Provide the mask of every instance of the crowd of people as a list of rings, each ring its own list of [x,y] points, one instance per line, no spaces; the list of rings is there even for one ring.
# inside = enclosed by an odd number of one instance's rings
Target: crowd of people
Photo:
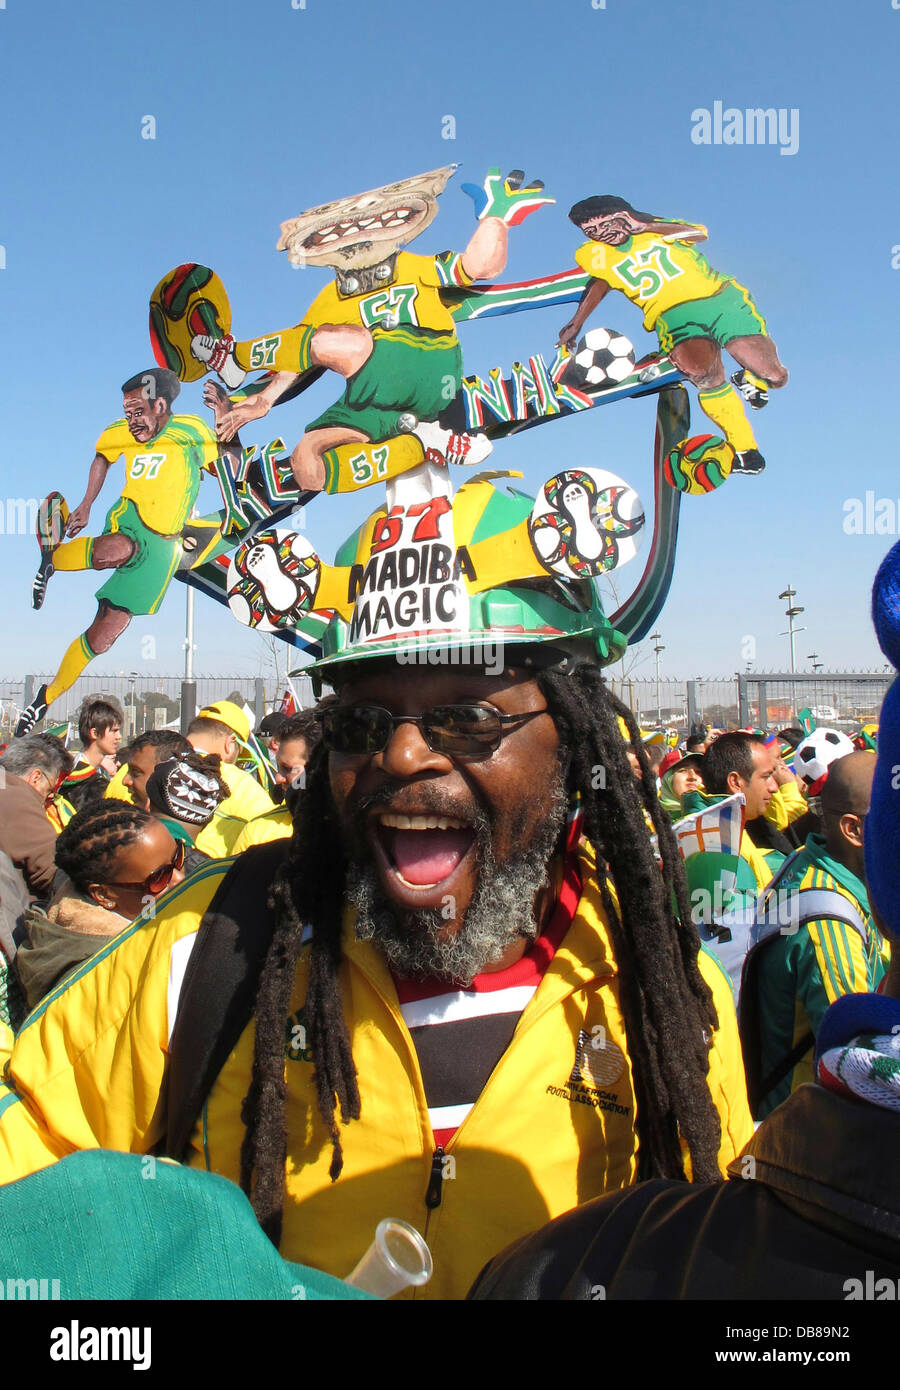
[[[877,743],[800,728],[694,731],[676,740],[642,729],[591,661],[512,661],[501,678],[469,666],[406,669],[388,658],[352,663],[328,676],[334,692],[297,715],[268,714],[255,732],[267,755],[242,766],[252,727],[245,711],[227,700],[207,705],[185,728],[141,731],[122,743],[123,713],[113,699],[86,699],[78,716],[78,754],[48,732],[14,739],[0,755],[0,1206],[41,1173],[40,1205],[54,1201],[51,1174],[76,1168],[101,1186],[126,1156],[161,1155],[239,1188],[229,1220],[252,1229],[254,1258],[303,1267],[335,1298],[382,1216],[403,1218],[425,1235],[435,1265],[429,1296],[455,1298],[748,1297],[838,1297],[857,1265],[900,1275],[891,1189],[850,1160],[855,1145],[892,1142],[900,1098],[900,982],[889,948],[899,924],[893,767],[900,759],[895,688],[887,695]],[[893,551],[875,585],[876,628],[889,659],[900,656]],[[130,1292],[170,1294],[157,1241]],[[90,1296],[100,1269],[82,1249],[78,1290]],[[191,1186],[192,1220],[209,1219]],[[224,1294],[211,1263],[207,1296]]]

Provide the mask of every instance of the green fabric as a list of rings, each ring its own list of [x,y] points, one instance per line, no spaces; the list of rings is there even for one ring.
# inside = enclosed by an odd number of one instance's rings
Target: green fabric
[[[452,335],[421,329],[404,328],[392,339],[391,334],[375,334],[373,351],[359,371],[349,378],[341,399],[306,426],[307,431],[340,426],[358,429],[376,443],[397,435],[397,419],[400,414],[411,411],[421,420],[435,420],[456,394],[462,381],[462,354],[458,343],[452,343]]]
[[[16,970],[27,1000],[27,1012],[35,1008],[45,996],[72,971],[107,945],[111,939],[109,935],[95,935],[73,931],[50,920],[43,910],[33,905],[26,912],[27,937],[20,944],[16,957]]]
[[[763,950],[758,973],[760,1036],[762,1040],[761,1077],[773,1069],[790,1051],[807,1027],[815,1034],[833,997],[855,990],[874,993],[885,971],[879,952],[879,936],[871,921],[867,890],[858,877],[828,854],[824,837],[810,833],[802,850],[797,852],[783,877],[779,880],[778,889],[786,895],[798,889],[834,889],[837,883],[851,894],[861,915],[867,920],[869,939],[866,954],[866,979],[854,981],[847,976],[844,963],[849,947],[860,938],[853,927],[835,918],[817,919],[828,986],[807,926],[775,935]],[[760,1103],[759,1118],[764,1118],[792,1092],[793,1080],[792,1072]]]
[[[174,839],[183,841],[189,847],[194,847],[194,841],[184,825],[180,822],[166,815],[157,813],[156,817],[163,826],[168,830]]]
[[[58,1279],[60,1299],[150,1300],[245,1299],[296,1300],[368,1299],[336,1278],[282,1259],[260,1228],[244,1192],[224,1178],[144,1156],[89,1149],[71,1155],[45,1169],[0,1188],[0,1276],[5,1279]]]
[[[666,353],[682,342],[697,338],[708,338],[723,347],[735,337],[766,335],[766,324],[747,291],[734,283],[729,283],[711,296],[674,306],[658,317],[654,325],[658,335],[661,350]]]
[[[803,851],[809,862],[831,876],[859,902],[864,916],[870,916],[870,907],[866,886],[851,870],[829,855],[824,836],[811,832],[807,837]]]
[[[660,803],[673,821],[681,818],[683,814],[682,807],[682,800],[675,793],[673,787],[673,780],[674,774],[678,769],[677,765],[668,770],[661,780],[659,795]]]
[[[681,799],[682,815],[686,816],[697,811],[703,810],[727,799],[727,795],[707,793],[699,790],[684,793]]]
[[[684,861],[685,874],[691,899],[696,908],[709,902],[712,911],[701,919],[707,922],[742,906],[751,905],[755,901],[757,890],[756,880],[750,865],[741,857],[714,851],[707,851],[692,855]],[[725,873],[734,874],[734,889],[725,889],[722,885],[722,878]],[[695,899],[694,895],[700,893],[704,895]]]
[[[148,528],[141,519],[131,499],[120,499],[107,517],[103,534],[123,533],[135,541],[136,549],[131,559],[113,571],[109,579],[95,595],[134,615],[147,615],[156,613],[183,554],[180,536],[162,536]],[[117,513],[113,530],[109,531],[113,511]]]

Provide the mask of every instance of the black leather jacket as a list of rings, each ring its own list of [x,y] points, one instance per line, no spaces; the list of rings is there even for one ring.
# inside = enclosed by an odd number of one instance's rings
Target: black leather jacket
[[[468,1296],[477,1299],[679,1299],[844,1300],[852,1289],[848,1281],[900,1277],[900,1114],[866,1103],[844,1099],[815,1084],[799,1088],[761,1126],[740,1157],[730,1165],[728,1182],[699,1186],[671,1181],[649,1181],[577,1207],[495,1257],[483,1270]]]

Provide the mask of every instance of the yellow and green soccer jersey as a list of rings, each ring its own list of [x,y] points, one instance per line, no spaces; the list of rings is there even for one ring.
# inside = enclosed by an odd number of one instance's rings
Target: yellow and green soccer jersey
[[[780,932],[764,947],[759,969],[759,1009],[761,1041],[761,1077],[771,1073],[809,1031],[815,1036],[827,1008],[845,993],[873,993],[884,973],[879,934],[871,922],[866,886],[846,867],[829,856],[823,836],[809,834],[805,847],[794,856],[792,864],[777,886],[784,895],[799,890],[831,890],[847,900],[848,908],[864,919],[869,933],[866,942],[854,927],[836,917],[820,917],[806,922],[796,930]],[[769,1093],[760,1106],[759,1118],[763,1118],[801,1084],[814,1080],[812,1046],[790,1074]]]
[[[337,283],[333,282],[323,289],[303,316],[305,324],[315,328],[325,324],[361,324],[371,330],[380,328],[387,316],[396,327],[419,327],[433,331],[455,333],[454,319],[440,297],[440,290],[452,286],[463,287],[472,282],[464,272],[459,255],[423,256],[401,251],[396,258],[395,277],[392,283],[370,293],[342,297],[338,292]]]
[[[104,431],[97,442],[96,453],[113,464],[124,453],[126,479],[121,496],[132,501],[143,523],[158,534],[172,536],[180,533],[189,517],[199,490],[201,471],[210,467],[220,452],[214,432],[202,418],[193,415],[171,416],[165,428],[149,441],[138,441],[133,438],[124,419],[117,420]]]
[[[652,329],[658,317],[676,305],[710,297],[733,281],[712,268],[702,254],[691,244],[681,241],[669,241],[655,233],[639,233],[618,246],[611,246],[600,242],[588,241],[576,250],[577,264],[593,277],[602,280],[622,292],[643,311],[645,329]]]

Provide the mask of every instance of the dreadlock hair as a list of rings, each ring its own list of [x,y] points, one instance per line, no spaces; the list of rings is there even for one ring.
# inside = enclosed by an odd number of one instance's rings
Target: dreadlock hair
[[[548,671],[536,677],[570,757],[570,787],[581,794],[586,835],[602,856],[598,880],[619,972],[620,1001],[633,1069],[641,1177],[685,1177],[678,1130],[689,1146],[693,1181],[718,1181],[719,1120],[706,1083],[709,1041],[718,1023],[710,992],[696,964],[699,948],[680,856],[669,819],[658,803],[653,775],[632,712],[610,693],[597,668],[585,666],[568,675]],[[255,1007],[256,1033],[251,1083],[242,1108],[241,1186],[250,1198],[260,1225],[276,1246],[280,1240],[287,1145],[284,1059],[285,1029],[305,923],[312,924],[308,988],[304,1010],[307,1046],[312,1050],[318,1109],[332,1142],[331,1179],[339,1177],[343,1161],[335,1108],[339,1105],[342,1123],[360,1116],[360,1098],[339,981],[346,864],[330,796],[327,749],[320,744],[308,763],[306,793],[297,806],[291,847],[273,881],[268,901],[275,914],[275,928],[261,976]],[[640,792],[628,762],[616,716],[625,720],[641,769]],[[663,859],[662,872],[654,859],[642,810],[651,817]],[[597,765],[605,769],[606,790],[595,789]],[[603,872],[604,860],[616,891],[617,906]]]
[[[711,994],[698,966],[699,941],[693,921],[682,861],[668,816],[659,803],[653,774],[633,712],[612,694],[597,667],[584,664],[568,675],[550,669],[536,676],[570,760],[569,786],[580,794],[585,836],[598,852],[598,883],[617,965],[620,1000],[635,1091],[640,1178],[685,1178],[678,1132],[688,1145],[694,1182],[719,1181],[720,1122],[707,1086],[708,1048],[718,1021]],[[617,719],[623,720],[642,774],[638,784],[631,769]],[[662,868],[655,862],[643,814],[647,812],[658,839]],[[615,901],[606,874],[615,888]]]
[[[360,1099],[347,1024],[343,1012],[339,977],[346,866],[330,796],[327,749],[321,743],[308,762],[306,795],[298,802],[290,851],[273,880],[268,901],[277,922],[261,976],[255,1008],[256,1030],[252,1080],[241,1112],[246,1131],[241,1150],[241,1186],[250,1198],[261,1227],[277,1247],[280,1239],[287,1141],[285,1117],[286,1089],[284,1073],[285,1027],[305,923],[312,923],[308,985],[304,1013],[308,1048],[312,1048],[318,1108],[332,1141],[331,1181],[341,1172],[343,1160],[335,1111],[338,1104],[343,1123],[360,1116]]]
[[[153,818],[145,811],[121,801],[104,799],[89,805],[75,815],[56,838],[55,861],[80,892],[86,892],[91,884],[107,882],[115,856],[139,838],[148,825],[154,824]]]

